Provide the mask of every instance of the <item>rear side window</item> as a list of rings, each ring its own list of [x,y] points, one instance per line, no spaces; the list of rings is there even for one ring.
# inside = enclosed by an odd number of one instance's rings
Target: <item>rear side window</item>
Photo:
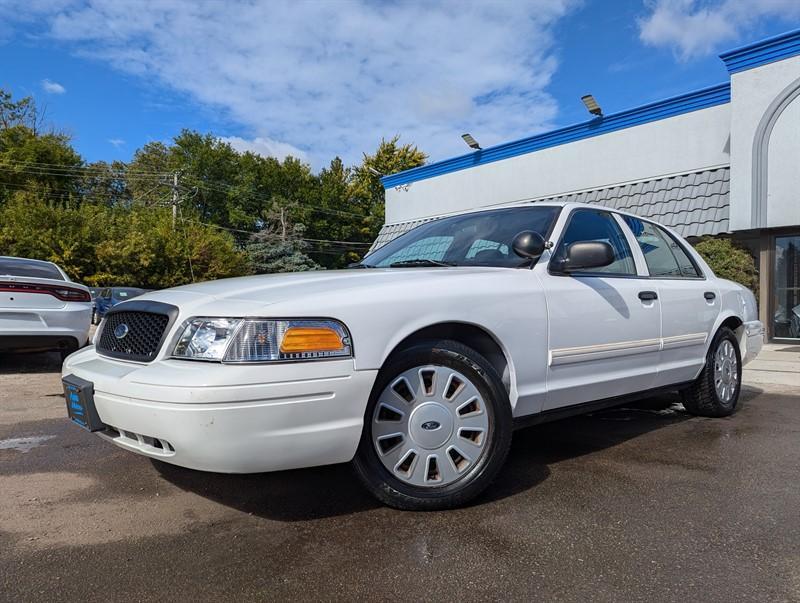
[[[591,273],[614,275],[636,275],[635,265],[630,248],[623,232],[619,225],[610,213],[606,212],[587,209],[580,209],[573,212],[561,241],[553,256],[553,262],[557,263],[566,258],[567,249],[569,245],[578,242],[591,242],[598,241],[610,244],[614,251],[615,259],[613,263],[607,266],[592,269]]]
[[[6,275],[20,277],[28,277],[54,279],[63,281],[64,277],[55,265],[48,262],[39,261],[17,258],[0,258],[0,275]]]
[[[683,278],[696,278],[702,276],[692,260],[687,253],[675,239],[667,232],[654,224],[640,220],[631,216],[622,216],[633,233],[644,255],[650,275],[656,277]]]

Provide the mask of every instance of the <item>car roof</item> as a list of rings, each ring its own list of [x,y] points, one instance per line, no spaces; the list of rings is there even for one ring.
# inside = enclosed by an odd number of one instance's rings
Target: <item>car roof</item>
[[[57,266],[54,262],[36,259],[31,258],[27,258],[12,256],[4,256],[0,255],[0,260],[17,260],[21,261],[38,263],[43,264],[47,264]]]

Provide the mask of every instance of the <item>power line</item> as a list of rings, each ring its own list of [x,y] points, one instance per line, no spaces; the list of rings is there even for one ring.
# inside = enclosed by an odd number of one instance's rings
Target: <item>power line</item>
[[[173,175],[172,172],[135,171],[125,168],[108,168],[85,166],[77,166],[39,162],[32,162],[9,159],[4,159],[0,164],[0,170],[12,171],[16,173],[21,172],[33,175],[72,178],[79,178],[108,176],[112,178],[125,178],[129,177],[144,178],[165,178]],[[222,183],[213,183],[197,180],[197,186],[207,189],[228,194],[234,193],[243,198],[268,202],[272,200],[251,194],[243,193],[233,185]],[[301,204],[297,207],[302,211],[311,211],[328,214],[364,218],[365,214],[306,204]],[[170,183],[164,182],[166,187]],[[15,168],[13,164],[20,166]]]
[[[35,169],[43,169],[51,171],[65,171],[72,172],[76,171],[91,172],[97,172],[103,174],[110,173],[124,173],[129,175],[140,174],[167,176],[171,174],[170,172],[158,172],[150,170],[133,170],[127,167],[118,168],[112,167],[110,163],[105,167],[96,167],[89,165],[81,165],[59,164],[18,160],[5,158],[0,163],[9,164],[14,164]]]
[[[122,172],[113,175],[104,171],[92,173],[75,173],[67,171],[63,172],[34,168],[20,168],[6,167],[0,163],[0,170],[10,171],[14,173],[23,173],[34,176],[48,176],[62,178],[76,178],[99,177],[108,175],[110,179],[156,179],[161,180],[173,174],[168,173]],[[227,194],[235,194],[241,198],[270,202],[271,200],[249,194],[244,194],[234,186],[221,184],[214,185],[204,182],[198,182],[198,187]],[[364,218],[365,214],[306,204],[298,204],[299,210],[327,214],[337,216],[342,216]],[[168,182],[163,180],[162,185],[175,187]]]
[[[308,238],[299,238],[299,240],[315,243],[320,243],[344,245],[357,246],[363,246],[370,247],[371,243],[352,241],[332,240]],[[186,218],[180,218],[185,222],[189,222],[223,230],[250,235],[255,234],[255,232],[212,224]]]
[[[42,168],[37,168],[17,167],[0,164],[0,170],[17,174],[24,174],[32,176],[49,176],[61,178],[77,178],[86,179],[91,178],[124,179],[150,179],[155,178],[160,179],[166,177],[166,174],[152,173],[117,173],[97,172],[85,173],[69,171],[60,171]]]
[[[271,199],[266,198],[254,195],[241,195],[234,185],[229,185],[221,183],[212,184],[200,181],[196,183],[198,187],[228,194],[233,192],[239,194],[245,198],[253,200],[258,200],[271,203]],[[363,218],[365,215],[359,213],[332,209],[319,206],[304,204],[297,204],[301,210],[317,211],[323,213],[328,213],[334,215],[343,215]]]

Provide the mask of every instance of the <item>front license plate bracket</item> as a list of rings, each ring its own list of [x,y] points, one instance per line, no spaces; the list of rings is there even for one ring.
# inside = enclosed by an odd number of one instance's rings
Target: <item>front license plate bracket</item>
[[[105,430],[106,426],[101,420],[96,409],[93,396],[94,392],[93,383],[70,374],[62,378],[68,416],[73,422],[87,430],[93,432]]]

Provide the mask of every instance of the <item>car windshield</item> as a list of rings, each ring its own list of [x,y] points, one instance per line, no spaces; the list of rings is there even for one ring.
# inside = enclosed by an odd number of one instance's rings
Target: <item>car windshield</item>
[[[531,206],[478,212],[439,219],[419,226],[397,238],[365,257],[360,266],[371,267],[460,266],[518,267],[531,262],[516,255],[512,248],[512,241],[517,234],[527,230],[537,232],[545,239],[560,209],[554,206]]]
[[[135,297],[144,293],[144,290],[136,288],[121,288],[113,290],[113,298],[122,301]]]
[[[54,264],[42,261],[18,258],[0,258],[0,275],[5,275],[21,277],[30,277],[63,280],[65,279],[59,270]]]

